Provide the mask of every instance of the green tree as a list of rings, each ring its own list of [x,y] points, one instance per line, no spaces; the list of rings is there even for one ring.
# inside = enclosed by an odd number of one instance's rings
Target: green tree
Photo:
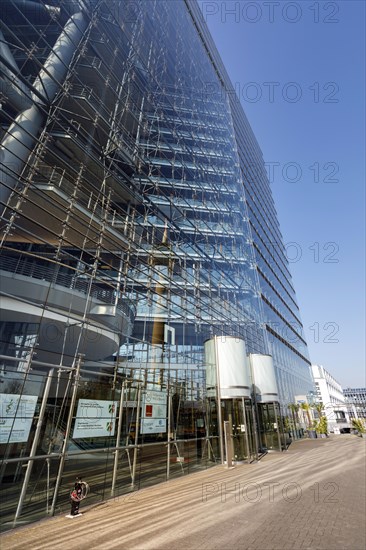
[[[319,418],[320,419],[323,415],[324,406],[322,402],[318,402],[320,403],[315,403],[313,406],[313,408],[317,411]]]
[[[308,403],[304,402],[305,403],[301,403],[301,409],[306,412],[308,424],[308,428],[311,428],[312,424],[311,416],[310,413],[311,407]]]
[[[283,422],[285,431],[290,432],[291,430],[291,423],[288,416],[285,416]]]

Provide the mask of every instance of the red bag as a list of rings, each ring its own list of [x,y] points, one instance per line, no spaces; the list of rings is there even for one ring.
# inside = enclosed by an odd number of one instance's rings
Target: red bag
[[[73,501],[79,502],[81,500],[80,497],[75,490],[73,491],[72,491],[70,496]]]

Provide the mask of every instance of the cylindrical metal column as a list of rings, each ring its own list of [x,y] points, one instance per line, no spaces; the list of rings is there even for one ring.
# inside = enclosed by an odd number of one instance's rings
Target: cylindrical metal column
[[[214,340],[215,344],[216,366],[216,376],[217,398],[217,413],[219,428],[219,440],[220,444],[221,464],[224,464],[224,444],[223,439],[224,437],[222,421],[221,400],[220,374],[220,369],[218,352],[217,347],[217,337],[215,336]]]
[[[249,443],[248,431],[249,427],[248,420],[247,422],[246,406],[244,397],[242,397],[243,416],[244,420],[245,432],[245,440],[247,448],[247,453],[248,455],[247,462],[250,463],[251,449]]]
[[[167,464],[166,475],[168,480],[170,476],[170,458],[171,452],[170,445],[171,423],[171,415],[172,405],[171,392],[171,388],[169,384],[168,389],[168,417],[167,421],[168,425],[167,430]]]
[[[57,477],[54,492],[53,499],[50,512],[51,515],[54,515],[58,493],[60,487],[66,456],[67,450],[70,434],[73,417],[73,413],[76,401],[78,386],[80,375],[80,370],[82,358],[80,354],[76,362],[76,366],[74,384],[70,406],[68,418],[62,450],[61,455]]]
[[[137,449],[138,441],[138,437],[140,426],[140,418],[141,396],[141,385],[140,383],[138,390],[137,410],[136,411],[136,423],[135,440],[135,444],[132,469],[131,481],[131,485],[134,486],[135,484],[136,469],[138,448]]]
[[[282,451],[281,434],[279,426],[277,411],[276,406],[277,408],[277,403],[275,402],[273,402],[274,412],[276,427],[277,431],[278,441],[279,451],[283,452]]]
[[[35,434],[34,435],[33,441],[30,453],[26,471],[21,491],[17,508],[14,519],[14,527],[18,519],[21,514],[24,501],[26,494],[31,473],[33,464],[32,458],[36,455],[36,452],[43,422],[44,415],[46,410],[47,402],[50,388],[54,371],[54,369],[51,369],[48,374],[44,391]]]
[[[119,410],[119,416],[117,432],[116,441],[116,447],[114,459],[113,473],[112,482],[111,492],[111,496],[114,496],[115,492],[115,488],[117,477],[118,468],[119,452],[120,441],[121,435],[123,415],[124,398],[125,388],[125,382],[122,383]]]

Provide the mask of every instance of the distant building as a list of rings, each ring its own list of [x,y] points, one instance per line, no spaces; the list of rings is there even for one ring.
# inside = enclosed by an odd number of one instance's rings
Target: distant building
[[[366,419],[366,388],[347,388],[343,390],[343,391],[350,419],[356,418],[354,419],[362,418]]]
[[[349,428],[349,416],[344,394],[341,386],[323,366],[319,365],[312,365],[311,367],[316,389],[316,401],[324,403],[324,409],[328,422],[328,429],[332,432],[337,432],[343,429]]]

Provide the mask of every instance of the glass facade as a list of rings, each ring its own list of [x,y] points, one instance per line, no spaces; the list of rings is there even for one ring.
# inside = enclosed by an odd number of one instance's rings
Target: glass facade
[[[86,478],[91,486],[89,504],[211,465],[224,459],[222,422],[231,422],[234,458],[249,461],[262,449],[281,448],[282,420],[296,394],[307,395],[312,388],[308,355],[273,201],[260,149],[238,102],[230,92],[231,84],[195,1],[142,0],[127,4],[119,0],[55,0],[48,2],[8,0],[4,10],[0,36],[2,231],[0,250],[1,288],[1,468],[4,525],[8,529],[20,519],[28,521],[68,508],[68,491],[77,474]],[[247,352],[273,356],[280,402],[256,403],[255,395],[224,400],[207,392],[205,342],[216,337],[244,340]]]

